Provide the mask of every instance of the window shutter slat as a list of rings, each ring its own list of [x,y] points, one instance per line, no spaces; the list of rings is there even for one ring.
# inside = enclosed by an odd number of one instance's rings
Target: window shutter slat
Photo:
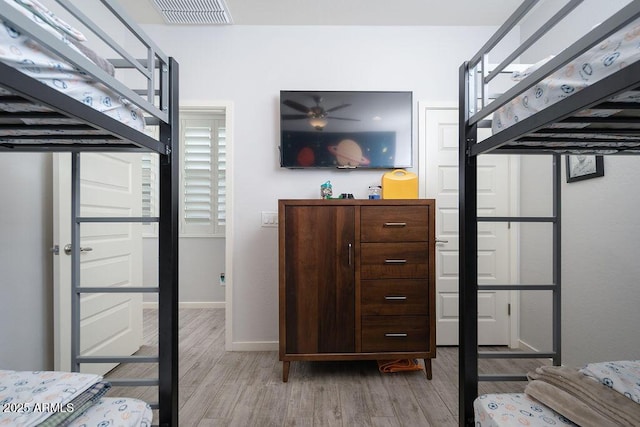
[[[182,221],[182,233],[192,235],[223,235],[225,222],[226,176],[226,131],[224,127],[224,114],[203,111],[201,112],[182,112],[181,128],[182,160],[182,195],[181,199]]]
[[[212,163],[213,128],[208,120],[191,120],[188,115],[183,122],[183,194],[182,202],[183,210],[184,231],[191,233],[193,226],[206,226],[205,234],[213,234],[214,230],[211,223],[213,200],[213,178],[211,173]],[[205,127],[201,124],[205,122]]]
[[[181,180],[181,233],[189,235],[215,236],[224,235],[226,219],[226,134],[224,113],[209,111],[189,112],[181,112],[181,163],[182,167]],[[142,216],[157,216],[157,206],[159,198],[157,177],[158,155],[149,153],[142,153]],[[157,233],[156,223],[148,223],[151,228],[149,232]]]

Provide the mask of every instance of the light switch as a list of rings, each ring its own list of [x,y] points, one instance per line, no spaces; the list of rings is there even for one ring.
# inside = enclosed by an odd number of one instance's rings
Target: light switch
[[[278,213],[274,212],[262,211],[261,216],[261,226],[264,227],[278,227]]]

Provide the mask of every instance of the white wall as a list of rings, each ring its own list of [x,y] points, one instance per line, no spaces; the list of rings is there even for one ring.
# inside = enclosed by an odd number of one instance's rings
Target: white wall
[[[219,284],[219,275],[225,272],[225,238],[179,238],[179,300],[187,306],[219,306],[225,303],[225,288]],[[158,286],[158,238],[144,238],[143,247],[143,286]],[[144,294],[144,302],[156,302],[158,296],[154,294]]]
[[[0,339],[0,368],[18,370],[53,369],[52,276],[52,255],[49,249],[53,246],[51,217],[52,195],[51,181],[52,167],[51,154],[24,154],[2,152],[0,156],[0,231]]]
[[[349,192],[362,199],[369,185],[379,183],[383,171],[289,170],[279,168],[278,144],[279,130],[279,91],[283,89],[314,90],[409,90],[414,92],[414,113],[419,99],[439,103],[457,103],[458,83],[458,66],[474,53],[494,30],[486,28],[418,27],[309,27],[227,26],[211,28],[191,26],[173,27],[144,26],[162,48],[176,57],[181,67],[181,98],[183,103],[213,99],[231,100],[234,104],[234,125],[232,180],[233,227],[227,235],[232,247],[233,270],[226,273],[233,284],[233,343],[275,343],[278,339],[278,295],[277,228],[260,228],[260,211],[276,211],[278,198],[319,198],[319,185],[328,179],[332,181],[335,193]],[[417,129],[417,118],[414,114],[414,129]]]
[[[610,156],[605,158],[605,177],[568,184],[563,179],[562,192],[562,264],[563,298],[562,347],[564,364],[578,366],[587,362],[640,357],[640,334],[636,331],[640,321],[640,282],[640,268],[636,258],[640,250],[640,227],[637,213],[640,208],[640,199],[636,187],[640,177],[639,159],[635,157],[620,157]],[[553,52],[576,36],[583,33],[628,2],[627,0],[612,0],[605,2],[587,0],[576,10],[577,14],[569,22],[569,29],[554,34],[538,46],[534,60]],[[538,303],[546,297],[533,296],[529,293],[522,298],[521,338],[526,342],[542,350],[550,349],[550,334],[541,333],[541,325],[549,324],[550,306]],[[534,209],[541,203],[549,207],[550,199],[539,192],[530,198],[524,198],[537,185],[550,188],[549,163],[536,158],[524,157],[523,162],[523,211]],[[549,238],[531,233],[523,242],[523,251],[531,254],[529,259],[523,259],[523,281],[535,282],[541,271],[550,271],[549,261],[539,255],[544,248],[550,248]],[[531,31],[530,27],[522,26],[523,40]]]
[[[637,329],[640,323],[640,264],[637,259],[640,252],[640,199],[636,184],[640,181],[640,160],[636,157],[610,157],[605,158],[605,177],[565,185],[563,200],[563,317],[563,360],[568,364],[578,365],[590,361],[640,359],[640,334]]]
[[[528,284],[552,284],[552,227],[550,223],[538,224],[522,223],[520,227],[520,269],[521,283]],[[552,156],[522,156],[521,167],[520,209],[523,216],[538,216],[547,217],[553,215],[552,202]],[[551,291],[532,291],[530,292],[521,292],[520,305],[520,340],[525,345],[541,351],[552,351],[552,330]]]

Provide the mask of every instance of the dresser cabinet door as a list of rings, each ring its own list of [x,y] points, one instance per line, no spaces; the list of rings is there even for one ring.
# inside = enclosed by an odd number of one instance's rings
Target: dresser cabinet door
[[[355,208],[351,206],[295,206],[286,206],[285,237],[286,304],[285,309],[286,335],[286,354],[301,354],[355,352]]]

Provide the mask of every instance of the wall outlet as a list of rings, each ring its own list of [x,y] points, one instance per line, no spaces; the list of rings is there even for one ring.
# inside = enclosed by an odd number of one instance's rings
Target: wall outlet
[[[262,211],[261,214],[261,226],[264,227],[278,227],[278,213],[276,212]]]

